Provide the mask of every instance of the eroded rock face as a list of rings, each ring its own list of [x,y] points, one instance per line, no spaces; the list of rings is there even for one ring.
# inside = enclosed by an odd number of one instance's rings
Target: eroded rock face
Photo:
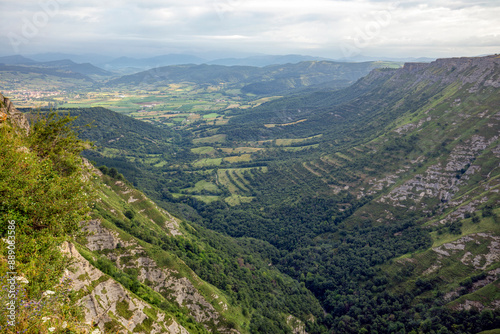
[[[61,248],[62,252],[68,255],[70,259],[72,266],[72,272],[68,271],[64,274],[69,277],[73,280],[73,289],[78,291],[86,287],[90,286],[92,282],[96,281],[101,278],[104,274],[89,263],[78,251],[72,243],[64,242]]]
[[[24,114],[17,110],[9,99],[0,94],[0,119],[6,119],[10,121],[14,126],[23,130],[28,133],[30,129],[30,126],[28,121]]]
[[[478,269],[483,270],[492,264],[500,260],[500,237],[487,233],[477,233],[465,236],[464,236],[457,240],[431,249],[438,254],[438,261],[444,257],[449,257],[455,255],[460,255],[460,262],[464,265],[472,267],[474,269]],[[474,252],[470,251],[472,245],[486,245],[488,251],[484,252]]]
[[[218,312],[198,291],[188,278],[179,276],[177,271],[165,268],[160,268],[154,260],[148,257],[143,247],[138,244],[134,241],[125,241],[119,238],[118,233],[110,230],[102,226],[99,220],[94,220],[89,223],[87,230],[91,233],[87,238],[87,247],[91,250],[112,250],[117,249],[117,245],[120,244],[120,250],[116,252],[107,252],[106,257],[115,263],[118,268],[122,270],[129,269],[136,269],[139,271],[138,280],[143,283],[147,283],[152,289],[160,293],[167,298],[176,302],[179,306],[187,308],[196,321],[204,324],[208,329],[210,323],[216,326],[220,324],[221,316]],[[230,332],[225,328],[222,327],[217,329],[222,332]],[[228,307],[221,301],[221,307]]]
[[[450,154],[447,160],[443,163],[430,166],[423,174],[419,174],[394,189],[388,194],[378,200],[383,203],[389,203],[394,206],[403,207],[407,207],[412,210],[421,209],[426,209],[426,204],[422,201],[426,198],[438,199],[445,203],[450,202],[455,194],[460,190],[460,186],[469,180],[474,174],[479,172],[480,167],[475,165],[471,165],[476,158],[498,139],[498,135],[488,139],[478,135],[474,135],[462,145],[458,145]],[[461,177],[457,179],[457,171],[465,171]],[[464,202],[453,202],[453,206],[457,207]],[[469,208],[468,212],[473,212],[474,208]],[[408,202],[416,205],[408,206]]]
[[[402,81],[407,73],[411,73],[417,76],[416,84],[423,80],[435,82],[440,81],[446,83],[451,83],[460,80],[465,84],[470,83],[474,84],[470,92],[476,91],[481,86],[491,86],[496,88],[500,87],[500,78],[492,76],[500,64],[500,57],[493,55],[485,57],[470,57],[454,58],[438,59],[429,63],[406,63],[403,68],[398,73]],[[443,76],[443,70],[447,74]]]
[[[478,270],[484,270],[496,263],[500,260],[500,237],[489,233],[476,233],[464,236],[452,242],[446,243],[432,249],[437,255],[437,260],[421,274],[426,275],[436,273],[443,275],[438,272],[443,268],[448,268],[446,263],[451,261],[460,262],[462,266],[468,267],[471,272]],[[476,281],[468,288],[461,286],[445,294],[443,297],[446,302],[451,302],[461,297],[465,293],[472,293],[490,284],[494,284],[500,277],[500,267],[486,272],[484,278]],[[462,299],[459,303],[455,304],[451,307],[457,310],[469,310],[473,308],[480,310],[485,309],[496,309],[500,304],[500,300],[492,300],[487,304],[466,299]]]
[[[291,315],[290,314],[287,318],[287,323],[292,329],[292,333],[295,334],[307,334],[306,330],[305,329],[305,324],[297,318]]]
[[[100,251],[110,249],[116,249],[118,245],[126,247],[132,244],[118,238],[118,233],[113,231],[103,228],[99,220],[91,220],[85,228],[89,234],[87,237],[87,247],[92,251]]]
[[[216,325],[219,321],[219,315],[212,305],[206,301],[204,297],[200,294],[190,281],[185,277],[176,277],[176,272],[168,269],[158,268],[156,262],[146,257],[139,257],[134,261],[130,261],[126,265],[120,264],[121,269],[132,268],[140,268],[140,273],[138,277],[139,281],[144,282],[152,282],[154,290],[168,296],[171,299],[176,301],[178,305],[187,307],[197,322],[206,322],[213,321]]]
[[[144,302],[134,297],[118,283],[94,267],[84,258],[80,255],[73,244],[66,242],[61,247],[63,253],[67,254],[71,262],[71,271],[67,271],[65,275],[73,281],[73,289],[77,291],[88,291],[79,302],[85,307],[85,323],[98,327],[105,334],[107,324],[112,324],[119,333],[125,333],[134,332],[155,334],[159,333],[188,334],[187,330],[172,319],[168,318],[162,313],[152,308]],[[154,314],[154,319],[147,315],[146,310],[150,314]],[[147,326],[142,325],[147,321]]]

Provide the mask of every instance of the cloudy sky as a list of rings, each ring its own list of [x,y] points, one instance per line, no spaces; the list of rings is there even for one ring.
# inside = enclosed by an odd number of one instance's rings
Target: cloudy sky
[[[47,52],[86,53],[97,53],[115,56],[151,56],[171,53],[214,54],[231,56],[262,53],[269,54],[285,54],[294,53],[335,58],[350,57],[359,55],[395,57],[433,57],[466,56],[500,53],[500,0],[414,0],[397,2],[382,0],[339,1],[335,0],[105,0],[0,0],[0,24],[1,54],[30,54]]]

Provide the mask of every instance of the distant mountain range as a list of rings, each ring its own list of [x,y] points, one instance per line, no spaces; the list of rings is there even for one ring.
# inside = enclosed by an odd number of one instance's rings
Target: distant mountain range
[[[347,58],[341,58],[336,61],[355,62],[378,61],[384,61],[407,62],[423,62],[428,63],[433,61],[437,59],[435,58],[423,57],[405,57],[401,58],[393,57],[387,57],[383,56],[379,57],[359,55],[356,56]]]
[[[108,81],[105,85],[109,87],[135,87],[143,85],[154,86],[182,82],[189,82],[200,85],[226,85],[226,88],[239,89],[243,92],[259,95],[271,95],[291,93],[311,86],[320,85],[330,89],[345,87],[367,74],[374,68],[400,67],[402,63],[388,62],[370,62],[354,63],[323,61],[304,61],[295,64],[271,65],[263,67],[251,66],[237,66],[209,65],[205,64],[197,65],[193,64],[164,66],[124,76]]]
[[[58,60],[65,59],[69,59],[77,63],[90,63],[95,65],[109,61],[115,59],[116,57],[109,56],[97,54],[84,54],[80,55],[64,53],[56,52],[52,52],[48,53],[34,54],[30,54],[24,55],[28,58],[40,62],[45,62]]]
[[[126,56],[115,58],[109,56],[94,54],[77,55],[62,53],[46,53],[40,54],[21,56],[20,55],[0,57],[0,63],[11,65],[33,65],[41,63],[46,63],[64,60],[70,60],[75,63],[80,64],[90,64],[101,69],[118,74],[131,74],[154,68],[173,65],[193,64],[198,65],[202,64],[230,66],[248,66],[263,67],[271,65],[294,64],[305,61],[319,61],[324,60],[328,61],[347,62],[385,61],[406,62],[429,62],[435,59],[426,57],[417,58],[413,57],[407,58],[379,57],[375,57],[359,55],[355,57],[338,59],[295,54],[281,55],[257,55],[245,57],[234,57],[211,59],[206,57],[187,54],[169,54],[151,57],[138,58]],[[110,75],[93,69],[97,73],[91,73],[98,75]],[[78,72],[85,75],[89,69],[87,65],[86,73]]]
[[[20,55],[13,55],[11,56],[6,56],[0,57],[0,62],[1,64],[12,65],[32,65],[37,63],[37,61],[30,59]]]
[[[373,61],[353,63],[349,62],[333,62],[314,57],[296,55],[276,56],[255,56],[241,59],[233,58],[221,59],[202,64],[203,58],[187,55],[169,55],[140,59],[124,57],[113,60],[102,66],[114,72],[105,70],[90,63],[78,63],[69,59],[60,60],[38,61],[19,55],[0,57],[0,72],[4,75],[16,76],[20,73],[27,75],[26,80],[30,80],[30,75],[41,78],[46,82],[58,81],[62,78],[71,78],[84,81],[88,84],[103,84],[108,87],[117,86],[156,85],[160,83],[189,82],[201,85],[218,85],[222,83],[251,94],[264,95],[286,94],[309,88],[337,89],[348,85],[367,74],[374,68],[401,67],[402,63],[393,62]],[[189,62],[190,64],[173,65],[171,64]],[[69,55],[53,54],[52,57]],[[262,66],[268,63],[278,63],[278,64]],[[51,59],[48,55],[45,59]]]
[[[312,61],[327,60],[332,61],[332,59],[309,56],[297,55],[268,55],[254,56],[242,58],[225,58],[212,60],[208,60],[200,57],[184,54],[170,54],[147,58],[138,58],[122,57],[103,63],[97,64],[101,67],[111,71],[118,71],[122,73],[135,73],[144,70],[166,66],[191,64],[196,65],[206,64],[211,65],[234,66],[244,66],[263,67],[271,65],[276,65],[292,63],[297,63],[305,61]]]
[[[231,66],[235,65],[246,66],[253,66],[262,67],[277,64],[297,63],[305,61],[322,61],[320,60],[335,61],[332,59],[319,57],[299,55],[289,54],[291,55],[268,55],[254,56],[243,58],[228,58],[218,59],[208,62],[208,64],[221,65]]]
[[[39,62],[25,57],[20,55],[10,56],[0,57],[0,65],[11,65],[24,66],[38,68],[52,69],[61,71],[68,71],[81,74],[87,76],[111,76],[113,73],[104,70],[100,68],[89,63],[81,63],[79,64],[69,59],[47,61],[43,62]]]
[[[111,60],[111,61],[99,64],[102,67],[109,70],[114,71],[133,73],[144,70],[164,66],[186,64],[200,64],[205,62],[206,60],[195,56],[179,54],[170,54],[166,55],[147,58],[140,58],[122,57]]]

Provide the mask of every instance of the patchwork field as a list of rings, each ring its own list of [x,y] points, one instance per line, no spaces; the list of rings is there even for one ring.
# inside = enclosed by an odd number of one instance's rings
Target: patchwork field
[[[208,137],[198,138],[193,140],[193,143],[197,144],[204,143],[204,144],[209,143],[220,143],[225,142],[226,138],[226,135],[224,134],[219,134],[217,135],[210,136]]]

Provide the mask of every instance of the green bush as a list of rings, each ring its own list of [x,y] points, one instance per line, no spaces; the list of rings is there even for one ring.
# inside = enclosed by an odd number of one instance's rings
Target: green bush
[[[64,271],[68,266],[68,260],[61,252],[59,248],[63,241],[70,240],[80,233],[82,224],[89,216],[94,193],[90,172],[86,170],[80,155],[82,150],[90,147],[90,144],[78,139],[70,117],[60,117],[51,112],[37,117],[28,136],[24,136],[6,123],[0,125],[0,236],[7,242],[14,243],[10,250],[15,250],[15,268],[10,267],[9,256],[13,256],[3,242],[0,252],[0,276],[6,277],[7,272],[16,272],[17,276],[25,278],[29,283],[22,287],[23,300],[17,300],[18,312],[17,325],[2,329],[2,333],[19,332],[29,329],[30,333],[44,332],[42,329],[34,329],[40,318],[27,312],[28,308],[18,309],[25,303],[29,304],[44,299],[42,293],[48,290],[54,290],[60,283]],[[66,303],[51,303],[50,308],[51,318],[56,319],[62,324],[71,322],[64,310]],[[6,299],[6,291],[1,290],[0,299]],[[0,312],[0,318],[7,316],[3,307]]]

